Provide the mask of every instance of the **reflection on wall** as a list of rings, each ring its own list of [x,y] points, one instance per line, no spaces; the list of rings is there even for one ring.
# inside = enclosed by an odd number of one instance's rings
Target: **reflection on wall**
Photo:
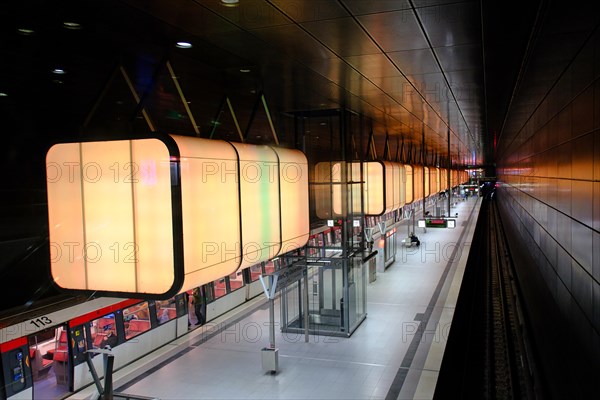
[[[514,241],[534,258],[531,264],[517,260],[518,273],[529,278],[522,283],[527,287],[540,283],[554,301],[546,298],[544,308],[547,313],[540,323],[545,327],[544,338],[556,334],[558,342],[550,343],[546,350],[541,352],[541,358],[552,357],[556,347],[569,347],[568,352],[574,361],[566,365],[564,359],[555,360],[564,369],[577,370],[576,377],[566,377],[580,383],[568,385],[572,388],[591,383],[585,376],[589,369],[581,359],[589,356],[597,362],[600,358],[600,130],[600,81],[597,80],[600,64],[593,61],[600,39],[598,32],[572,60],[564,60],[565,72],[557,75],[557,81],[535,81],[535,70],[529,74],[537,90],[520,99],[527,102],[527,113],[507,120],[507,129],[500,144],[497,174],[500,182],[499,197],[503,218],[516,234]],[[535,98],[538,93],[546,94],[546,87],[549,94]],[[525,291],[526,298],[532,291]]]

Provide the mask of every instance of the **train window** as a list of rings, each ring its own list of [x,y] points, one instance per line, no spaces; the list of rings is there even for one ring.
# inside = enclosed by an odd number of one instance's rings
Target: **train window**
[[[274,272],[275,270],[274,261],[270,260],[265,263],[265,272],[266,274],[270,274]]]
[[[257,264],[250,267],[250,276],[251,282],[257,281],[262,273],[262,264]]]
[[[102,348],[109,344],[112,347],[116,346],[118,342],[114,313],[111,313],[90,322],[90,335],[93,347],[96,348]]]
[[[204,286],[206,301],[207,304],[213,301],[214,300],[213,285],[213,281],[205,285],[204,285]]]
[[[220,279],[213,282],[214,292],[214,298],[216,299],[221,297],[227,294],[227,289],[226,285],[225,278]]]
[[[334,243],[335,246],[340,246],[342,242],[342,230],[340,229],[336,229],[334,232],[335,236]]]
[[[172,298],[167,300],[159,301],[155,301],[156,312],[156,316],[159,324],[175,319],[177,315],[176,304],[175,296]]]
[[[309,238],[308,243],[309,248],[308,252],[308,256],[316,256],[318,255],[317,242],[317,238],[314,236],[313,236]]]
[[[331,230],[328,231],[323,233],[324,237],[325,246],[329,247],[334,245],[331,234]]]
[[[125,339],[127,340],[151,329],[149,314],[148,302],[142,302],[123,310],[123,315],[125,330]]]
[[[233,291],[238,289],[244,286],[242,270],[232,274],[228,276],[230,287],[230,291]]]

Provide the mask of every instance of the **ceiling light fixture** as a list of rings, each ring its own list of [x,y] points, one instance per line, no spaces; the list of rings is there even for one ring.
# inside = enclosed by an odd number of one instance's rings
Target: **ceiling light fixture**
[[[241,67],[240,72],[245,73],[249,73],[251,70],[247,68],[242,68]]]
[[[183,41],[179,41],[176,43],[176,47],[184,49],[188,49],[193,47],[191,43]]]
[[[81,24],[80,24],[76,22],[66,21],[68,22],[63,22],[63,26],[64,28],[74,30],[78,30],[82,28]]]
[[[56,68],[52,70],[52,73],[60,75],[62,75],[66,73],[65,70],[64,70],[60,68]]]
[[[28,36],[31,35],[35,34],[35,31],[31,29],[27,28],[20,28],[17,30],[19,34]]]
[[[222,5],[223,5],[227,7],[234,7],[238,6],[239,2],[239,0],[221,0]]]
[[[0,92],[0,97],[8,97],[8,94],[4,92]]]

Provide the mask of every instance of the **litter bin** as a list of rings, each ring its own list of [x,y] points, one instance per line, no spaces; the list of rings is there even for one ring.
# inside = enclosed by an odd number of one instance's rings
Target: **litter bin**
[[[276,347],[275,349],[266,347],[261,349],[262,363],[263,370],[273,373],[276,373],[278,369],[278,350]]]

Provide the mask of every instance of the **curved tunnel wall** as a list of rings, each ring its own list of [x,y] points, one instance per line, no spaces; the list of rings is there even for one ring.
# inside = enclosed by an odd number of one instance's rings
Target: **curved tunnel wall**
[[[592,36],[581,35],[581,47],[572,46],[561,51],[553,46],[535,49],[530,66],[524,77],[527,86],[518,93],[515,102],[516,112],[509,114],[499,147],[497,173],[500,184],[498,195],[503,220],[508,229],[511,248],[517,255],[515,262],[541,364],[546,374],[548,385],[558,398],[573,397],[585,398],[598,391],[597,372],[600,368],[600,79],[600,35],[597,30]],[[556,80],[548,80],[546,75],[538,73],[539,60],[552,61]]]

